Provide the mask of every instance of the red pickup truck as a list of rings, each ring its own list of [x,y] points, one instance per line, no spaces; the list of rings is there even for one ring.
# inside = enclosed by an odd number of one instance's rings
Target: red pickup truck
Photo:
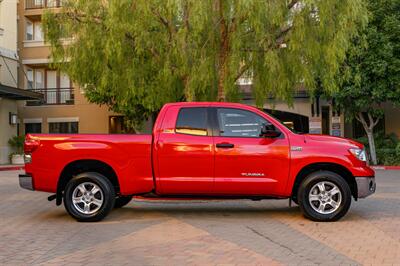
[[[55,193],[48,200],[56,199],[56,204],[60,205],[63,200],[67,212],[79,221],[97,221],[103,219],[113,208],[125,206],[134,196],[166,198],[171,197],[184,199],[203,198],[215,198],[280,199],[289,198],[299,205],[305,217],[317,221],[332,221],[340,219],[347,213],[352,199],[363,198],[375,192],[374,172],[367,164],[367,156],[363,145],[348,139],[322,135],[296,134],[273,117],[253,107],[241,104],[227,103],[190,102],[166,104],[161,110],[155,123],[152,135],[32,134],[26,136],[24,148],[26,173],[19,176],[20,186],[26,189]]]

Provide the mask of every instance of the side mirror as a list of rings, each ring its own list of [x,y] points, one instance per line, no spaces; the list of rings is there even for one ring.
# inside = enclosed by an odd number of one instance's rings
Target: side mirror
[[[261,129],[260,137],[271,138],[276,138],[280,136],[281,134],[281,132],[275,128],[275,126],[271,124],[264,124]]]

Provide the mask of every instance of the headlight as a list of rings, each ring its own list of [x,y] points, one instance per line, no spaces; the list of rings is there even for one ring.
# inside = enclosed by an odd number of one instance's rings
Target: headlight
[[[362,161],[367,161],[367,157],[366,152],[364,149],[354,148],[349,149],[349,151],[357,158]]]

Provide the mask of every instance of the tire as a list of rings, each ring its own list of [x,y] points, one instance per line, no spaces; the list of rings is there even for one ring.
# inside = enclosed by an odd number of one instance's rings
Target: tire
[[[73,177],[67,184],[64,193],[64,205],[67,212],[78,221],[83,222],[94,222],[99,221],[106,217],[111,210],[113,209],[115,201],[115,190],[111,182],[104,176],[95,172],[85,172]],[[74,204],[73,197],[76,199]]]
[[[116,197],[115,201],[114,208],[121,208],[128,204],[132,199],[132,196],[118,196],[120,197]]]
[[[300,186],[297,197],[301,211],[305,217],[311,220],[325,222],[332,221],[336,221],[343,217],[349,210],[351,203],[351,193],[349,185],[344,178],[337,174],[329,171],[319,171],[311,174],[304,179]]]

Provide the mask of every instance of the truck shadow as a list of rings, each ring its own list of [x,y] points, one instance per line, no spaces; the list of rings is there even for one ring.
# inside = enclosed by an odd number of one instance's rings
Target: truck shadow
[[[182,202],[167,203],[151,202],[141,203],[134,202],[120,209],[116,209],[112,212],[110,214],[107,220],[113,220],[143,218],[158,216],[170,217],[177,217],[200,218],[204,219],[211,218],[225,218],[227,217],[248,219],[266,217],[286,217],[301,216],[301,211],[297,205],[290,206],[269,206],[264,204],[263,206],[255,206],[255,204],[250,205],[243,202],[232,202],[226,203],[204,202],[200,203]]]
[[[134,200],[126,206],[122,208],[113,210],[106,218],[103,222],[128,222],[138,220],[142,220],[170,218],[209,219],[234,219],[238,220],[265,219],[287,219],[291,220],[295,219],[304,219],[299,207],[294,203],[290,208],[287,201],[283,200],[268,202],[255,202],[239,200],[219,201],[166,201],[161,202],[155,201],[138,201]],[[353,206],[341,221],[377,220],[384,216],[388,215],[397,217],[396,213],[387,213],[383,216],[382,212],[372,208],[358,208]],[[70,218],[63,208],[58,210],[57,212],[46,212],[46,219],[63,220]]]

